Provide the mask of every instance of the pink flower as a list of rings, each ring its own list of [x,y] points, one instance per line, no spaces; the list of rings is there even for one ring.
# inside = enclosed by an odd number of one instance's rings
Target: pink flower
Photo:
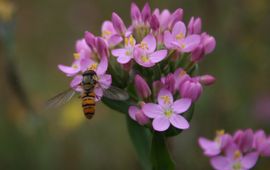
[[[175,49],[181,52],[190,52],[192,51],[199,45],[200,41],[200,36],[198,35],[190,35],[186,36],[186,27],[184,23],[180,21],[178,21],[174,26],[171,34],[169,31],[165,31],[164,36],[164,43],[167,48],[171,49]]]
[[[91,69],[95,71],[98,77],[97,84],[95,87],[94,91],[96,95],[96,99],[98,102],[103,95],[104,90],[109,88],[111,86],[112,80],[111,75],[107,74],[106,73],[108,66],[108,61],[107,57],[103,57],[100,62],[99,64],[95,63],[92,64],[92,68]],[[70,87],[77,91],[81,91],[81,89],[79,86],[82,81],[82,75],[78,75],[74,77],[70,84]]]
[[[123,39],[121,36],[119,36],[115,30],[111,21],[104,21],[102,25],[102,36],[108,43],[110,47],[112,47],[120,43]]]
[[[200,43],[197,48],[192,51],[191,61],[196,62],[197,62],[203,59],[204,56],[210,53],[215,49],[216,43],[215,38],[211,36],[206,33],[202,33]]]
[[[161,80],[161,82],[163,86],[163,88],[165,88],[171,92],[172,93],[174,93],[175,89],[175,79],[173,74],[171,73],[169,73],[166,77],[162,77]]]
[[[258,159],[258,153],[256,152],[251,152],[247,154],[243,154],[238,148],[236,145],[232,144],[225,150],[225,156],[217,156],[212,158],[211,161],[211,165],[217,170],[248,170],[255,166],[256,163]]]
[[[254,141],[253,146],[258,152],[261,156],[268,157],[270,156],[270,137],[267,137],[264,131],[262,130],[257,131],[254,135]]]
[[[207,156],[215,156],[220,154],[224,148],[226,148],[230,143],[232,139],[232,137],[230,135],[226,134],[225,135],[223,130],[219,131],[217,131],[217,135],[213,141],[207,139],[202,137],[200,138],[199,139],[199,144],[204,151],[204,154]]]
[[[187,80],[191,78],[190,77],[186,72],[184,69],[180,68],[179,68],[174,72],[175,86],[175,90],[179,90],[180,86]]]
[[[164,59],[167,55],[167,50],[161,50],[155,51],[156,49],[156,41],[155,37],[151,34],[148,34],[142,41],[139,45],[137,45],[134,51],[134,57],[136,62],[142,66],[147,67],[151,67],[155,65],[155,63],[157,63]]]
[[[233,136],[234,143],[238,146],[241,151],[245,153],[250,151],[252,149],[253,141],[253,136],[254,138],[253,131],[250,129],[248,129],[244,131],[240,130],[236,131],[234,135]]]
[[[161,31],[163,31],[167,29],[170,21],[170,15],[171,17],[170,11],[166,9],[164,10],[160,13],[160,10],[159,9],[155,9],[153,13],[153,16],[154,14],[157,18],[159,22]]]
[[[186,112],[189,108],[191,105],[191,101],[192,100],[183,98],[175,101],[174,103],[173,101],[173,97],[170,91],[166,90],[167,89],[163,89],[159,91],[158,100],[158,104],[150,103],[143,105],[142,109],[146,116],[153,119],[152,123],[153,127],[156,131],[164,131],[168,129],[171,123],[174,127],[175,127],[179,129],[185,129],[189,128],[189,124],[187,120],[182,116],[179,114]]]
[[[117,57],[117,61],[122,64],[126,64],[127,63],[133,58],[134,54],[133,54],[136,42],[137,41],[133,38],[132,34],[129,38],[125,38],[125,47],[123,48],[116,49],[112,50],[112,55]]]
[[[180,93],[182,98],[188,98],[192,99],[193,102],[197,101],[199,98],[203,90],[202,86],[199,81],[195,78],[190,78],[183,82],[183,83],[179,88]]]
[[[151,91],[147,83],[140,75],[136,75],[135,78],[135,86],[138,96],[139,96],[143,99],[145,99],[149,97],[150,95],[151,97]]]
[[[129,116],[135,121],[137,121],[140,125],[144,125],[148,124],[150,120],[149,119],[143,112],[142,109],[139,108],[135,106],[130,106],[128,112],[129,112]]]
[[[192,17],[191,18],[188,25],[188,34],[190,35],[195,34],[199,34],[201,33],[202,23],[201,19],[200,17],[196,18]]]

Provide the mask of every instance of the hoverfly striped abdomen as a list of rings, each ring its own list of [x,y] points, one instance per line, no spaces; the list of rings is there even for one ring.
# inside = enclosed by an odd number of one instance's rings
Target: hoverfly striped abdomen
[[[91,119],[93,116],[95,112],[95,94],[92,90],[92,92],[84,92],[82,95],[82,105],[83,111],[86,117],[86,118]]]
[[[91,119],[93,116],[95,112],[95,98],[96,96],[94,92],[94,89],[96,85],[97,81],[96,82],[97,77],[96,73],[92,70],[87,70],[87,71],[83,73],[83,79],[81,84],[83,89],[82,96],[82,105],[85,116],[89,119]]]

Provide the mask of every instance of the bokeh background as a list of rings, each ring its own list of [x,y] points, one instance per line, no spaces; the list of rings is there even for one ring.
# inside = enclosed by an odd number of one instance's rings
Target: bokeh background
[[[131,1],[127,0],[112,1],[108,0],[23,0],[0,0],[0,11],[2,10],[0,46],[0,99],[0,169],[80,169],[103,170],[107,169],[124,170],[139,170],[140,166],[127,132],[124,116],[111,110],[102,104],[98,104],[96,116],[90,121],[85,119],[80,106],[80,100],[76,99],[65,106],[54,110],[45,111],[41,108],[45,101],[57,93],[67,88],[70,80],[60,73],[56,66],[60,63],[71,64],[75,41],[83,36],[85,29],[99,35],[102,22],[110,18],[113,11],[117,12],[128,24],[130,5]],[[211,169],[208,158],[204,157],[197,141],[199,136],[213,137],[217,129],[224,129],[229,132],[244,128],[263,129],[270,134],[270,39],[269,35],[270,25],[270,0],[180,0],[158,0],[150,2],[152,8],[166,8],[173,10],[179,7],[183,8],[185,12],[185,21],[187,22],[191,16],[201,16],[203,23],[203,29],[215,37],[217,42],[216,50],[200,64],[200,74],[210,73],[217,77],[217,81],[214,86],[205,88],[202,96],[197,103],[194,117],[191,123],[191,128],[175,138],[171,139],[171,150],[179,170],[206,170]],[[260,170],[270,169],[270,161],[265,158],[259,160],[255,169]],[[11,19],[8,12],[13,6],[16,11]],[[146,1],[134,1],[142,6]],[[5,2],[12,2],[12,6],[5,6]],[[4,31],[3,23],[8,27],[8,31]]]

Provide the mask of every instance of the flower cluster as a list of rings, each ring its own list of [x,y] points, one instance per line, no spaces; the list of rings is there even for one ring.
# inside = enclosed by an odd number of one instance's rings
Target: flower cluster
[[[95,88],[95,92],[98,96],[97,101],[103,96],[103,92],[112,85],[127,91],[130,97],[128,101],[131,105],[128,110],[130,117],[142,125],[147,125],[151,123],[154,130],[159,131],[165,131],[170,128],[185,129],[189,128],[189,123],[182,114],[188,110],[194,102],[198,100],[203,90],[203,85],[212,85],[216,79],[210,75],[194,76],[196,70],[200,61],[208,54],[214,50],[216,43],[214,38],[205,32],[202,32],[202,23],[200,18],[192,17],[187,25],[183,20],[183,10],[179,8],[173,12],[166,9],[162,11],[158,9],[152,10],[147,2],[141,10],[134,2],[131,6],[131,25],[127,26],[117,13],[112,13],[111,20],[104,21],[101,28],[101,36],[96,36],[89,32],[85,32],[84,38],[76,42],[76,51],[74,55],[74,60],[71,66],[59,65],[59,69],[69,77],[73,77],[70,86],[79,92],[81,90],[79,85],[82,79],[82,73],[89,69],[96,71],[98,78],[98,84]]]
[[[211,161],[211,165],[217,170],[246,170],[250,169],[255,166],[259,156],[266,157],[270,157],[270,136],[266,136],[265,131],[261,130],[254,132],[250,129],[245,130],[238,130],[232,135],[226,133],[222,130],[217,132],[216,138],[212,141],[202,137],[199,140],[199,144],[204,151],[204,154],[209,157],[210,157]]]

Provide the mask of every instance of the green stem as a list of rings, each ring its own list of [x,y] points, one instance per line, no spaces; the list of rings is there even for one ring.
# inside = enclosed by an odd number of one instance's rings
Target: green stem
[[[156,132],[153,132],[152,146],[151,149],[151,158],[153,169],[154,170],[174,170],[175,168],[175,166],[167,147],[166,143],[166,139],[164,135],[160,133]]]

